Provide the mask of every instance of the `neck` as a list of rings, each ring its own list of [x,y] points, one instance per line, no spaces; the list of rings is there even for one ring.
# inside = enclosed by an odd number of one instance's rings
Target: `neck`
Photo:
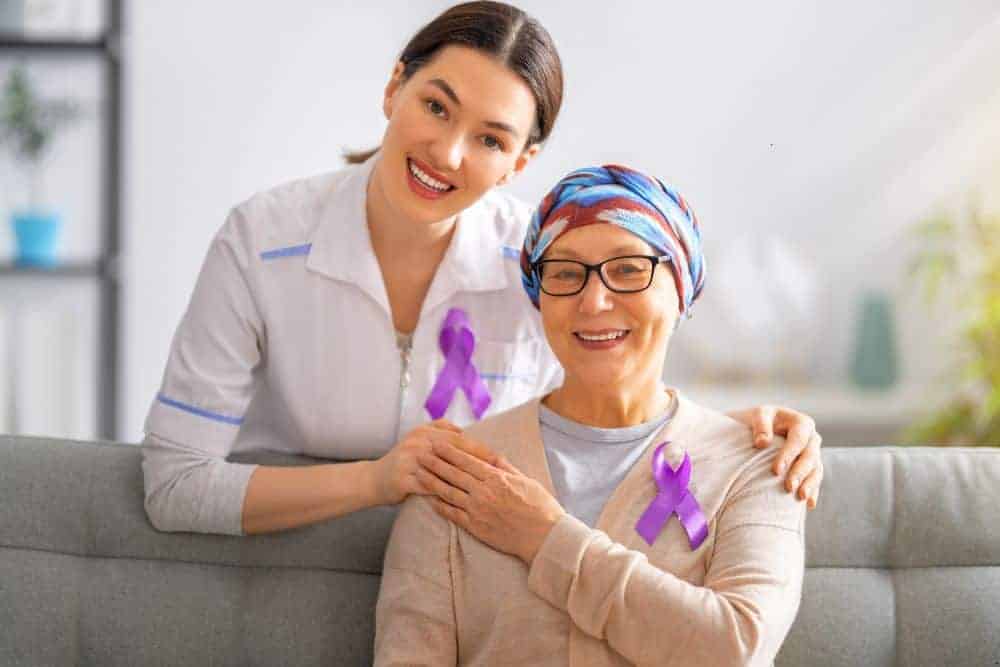
[[[408,262],[410,258],[421,258],[423,263],[430,259],[437,266],[446,251],[455,228],[456,216],[434,223],[425,223],[403,219],[391,207],[386,197],[382,182],[380,161],[374,168],[367,186],[366,197],[366,214],[369,231],[374,251],[379,259],[390,257],[396,262],[401,261]]]
[[[672,394],[657,376],[641,382],[633,382],[626,386],[604,386],[596,387],[591,383],[585,383],[567,373],[565,383],[542,400],[546,406],[558,414],[579,423],[600,428],[619,428],[637,425],[649,421],[662,414],[667,410],[672,399]]]

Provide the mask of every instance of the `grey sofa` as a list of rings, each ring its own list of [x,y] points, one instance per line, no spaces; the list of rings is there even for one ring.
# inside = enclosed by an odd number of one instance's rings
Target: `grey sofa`
[[[143,511],[140,451],[135,446],[0,436],[0,665],[365,665],[372,661],[373,618],[383,552],[394,513],[383,508],[282,535],[249,538],[157,533],[149,524]],[[801,611],[779,657],[778,665],[1000,665],[1000,450],[867,448],[828,449],[823,453],[828,472],[820,507],[808,517],[807,572]],[[264,459],[268,462],[302,463],[296,460]]]

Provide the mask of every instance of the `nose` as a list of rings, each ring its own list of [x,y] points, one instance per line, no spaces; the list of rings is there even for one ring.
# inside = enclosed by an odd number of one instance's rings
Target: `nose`
[[[463,141],[459,132],[445,132],[432,142],[430,149],[430,156],[434,163],[432,166],[443,171],[459,171],[464,155]]]
[[[596,314],[613,309],[614,305],[613,301],[614,295],[603,283],[596,271],[590,271],[584,288],[579,295],[579,311],[584,314]]]

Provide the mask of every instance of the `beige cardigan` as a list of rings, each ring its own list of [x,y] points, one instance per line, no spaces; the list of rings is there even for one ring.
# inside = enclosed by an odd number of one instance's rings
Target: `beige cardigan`
[[[405,503],[393,529],[386,555],[376,618],[375,665],[567,665],[583,667],[603,665],[766,665],[772,662],[798,611],[804,568],[804,504],[785,491],[779,478],[770,471],[776,448],[753,449],[747,427],[719,413],[701,407],[679,396],[678,411],[612,494],[593,529],[567,514],[555,525],[529,568],[515,557],[499,553],[436,514],[425,498],[412,497]],[[636,533],[635,523],[657,492],[650,467],[653,449],[665,439],[673,442],[663,450],[671,466],[677,468],[686,449],[692,461],[691,490],[709,522],[709,535],[693,552],[680,522],[674,514],[651,547]],[[553,490],[540,435],[537,399],[470,427],[466,433],[504,455],[523,472]]]

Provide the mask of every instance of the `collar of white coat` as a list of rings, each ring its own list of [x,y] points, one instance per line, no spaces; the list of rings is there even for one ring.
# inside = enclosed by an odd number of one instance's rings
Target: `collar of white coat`
[[[366,207],[367,183],[379,155],[377,153],[362,164],[350,167],[344,178],[329,195],[320,220],[311,240],[312,245],[306,264],[307,268],[336,280],[353,284],[364,291],[383,307],[387,313],[391,313],[381,271],[374,253],[367,224]],[[502,290],[508,285],[503,256],[503,243],[499,228],[481,200],[460,213],[451,243],[433,280],[423,306],[425,311],[447,301],[457,292]]]

